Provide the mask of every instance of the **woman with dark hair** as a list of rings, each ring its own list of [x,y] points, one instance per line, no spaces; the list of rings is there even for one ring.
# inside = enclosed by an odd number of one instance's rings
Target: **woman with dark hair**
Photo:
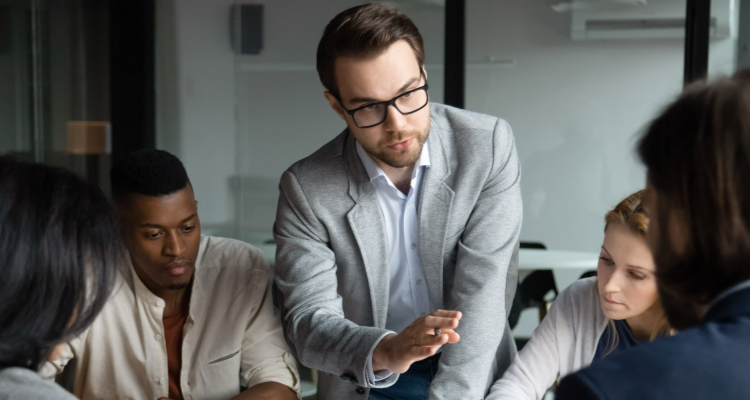
[[[654,254],[658,288],[667,317],[680,334],[608,358],[563,380],[558,391],[558,400],[573,399],[750,399],[750,381],[747,366],[750,361],[750,74],[745,71],[709,84],[703,82],[691,86],[652,123],[640,142],[638,152],[648,171],[647,187],[644,196],[644,205],[652,220],[647,240]]]
[[[597,276],[579,280],[564,290],[554,302],[548,314],[500,380],[495,382],[485,400],[540,400],[558,378],[579,370],[598,360],[673,333],[666,319],[658,294],[653,257],[645,239],[649,226],[649,219],[642,205],[642,190],[628,196],[605,215],[604,239],[597,269]]]
[[[121,247],[113,211],[99,188],[83,181],[72,173],[62,169],[20,161],[4,156],[0,158],[0,399],[74,399],[71,395],[55,384],[42,380],[37,372],[45,362],[57,356],[59,345],[79,334],[92,323],[107,300],[121,255]]]

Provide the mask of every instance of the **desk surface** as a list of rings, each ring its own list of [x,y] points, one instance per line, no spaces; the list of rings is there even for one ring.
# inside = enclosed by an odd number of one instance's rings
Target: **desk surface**
[[[564,270],[576,270],[587,269],[595,270],[598,263],[599,254],[590,252],[582,252],[558,250],[519,249],[519,270],[536,270],[541,269]]]
[[[564,270],[595,270],[598,262],[599,253],[555,250],[520,249],[519,254],[519,270],[536,270],[541,269]],[[262,245],[257,245],[262,251],[267,260],[272,264],[275,262],[275,256],[276,246],[273,244],[264,244]]]

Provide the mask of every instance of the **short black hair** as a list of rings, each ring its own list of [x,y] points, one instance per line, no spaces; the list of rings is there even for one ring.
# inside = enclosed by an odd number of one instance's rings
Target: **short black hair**
[[[55,346],[79,335],[92,323],[108,299],[117,270],[123,263],[123,249],[118,233],[114,211],[101,190],[67,170],[23,161],[7,156],[0,156],[0,368],[21,367],[38,370],[48,358]]]
[[[146,149],[133,152],[126,155],[113,166],[110,172],[111,186],[114,199],[118,201],[130,194],[134,193],[149,196],[165,196],[183,189],[190,183],[185,169],[181,161],[175,155],[163,150]]]

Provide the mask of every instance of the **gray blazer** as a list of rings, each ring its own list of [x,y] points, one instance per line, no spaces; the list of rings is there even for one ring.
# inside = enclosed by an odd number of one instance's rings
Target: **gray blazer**
[[[430,388],[430,399],[482,399],[492,383],[509,366],[516,349],[506,321],[517,283],[518,240],[522,221],[522,206],[520,188],[520,167],[510,126],[503,120],[431,102],[430,152],[431,167],[426,169],[418,211],[422,266],[433,308],[460,310],[464,316],[457,331],[461,336],[460,343],[444,346],[438,372]],[[276,281],[282,296],[283,323],[288,342],[302,364],[320,371],[318,399],[366,399],[370,389],[366,376],[366,357],[384,335],[388,304],[389,278],[384,220],[375,190],[357,154],[354,139],[347,130],[310,156],[292,165],[282,176],[274,235],[278,246],[276,257]],[[395,374],[375,387],[390,387],[399,376]]]

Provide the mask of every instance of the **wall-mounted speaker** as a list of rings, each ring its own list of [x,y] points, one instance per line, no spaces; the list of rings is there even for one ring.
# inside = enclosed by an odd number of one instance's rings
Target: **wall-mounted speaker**
[[[232,6],[231,17],[231,40],[233,49],[239,54],[259,54],[263,48],[263,11],[264,9],[262,4],[238,4]]]

